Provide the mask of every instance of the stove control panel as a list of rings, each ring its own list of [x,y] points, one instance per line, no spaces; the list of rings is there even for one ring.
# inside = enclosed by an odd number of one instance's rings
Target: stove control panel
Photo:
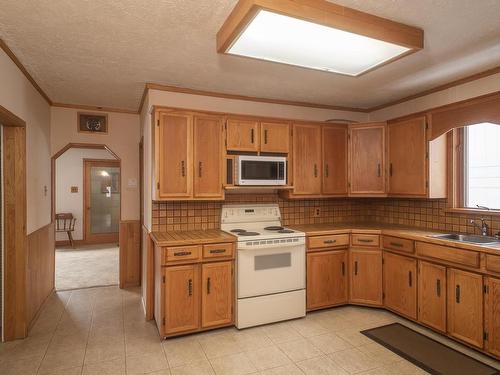
[[[254,204],[247,204],[243,205],[224,205],[222,208],[222,212],[221,223],[252,223],[261,222],[280,221],[281,217],[279,207],[277,204],[262,204],[258,205]]]

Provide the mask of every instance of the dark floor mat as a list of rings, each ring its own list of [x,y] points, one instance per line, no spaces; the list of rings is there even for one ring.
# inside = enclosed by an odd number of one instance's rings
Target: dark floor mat
[[[432,374],[441,375],[487,375],[500,374],[500,372],[495,369],[437,341],[398,323],[391,324],[363,331],[361,333],[426,371]]]

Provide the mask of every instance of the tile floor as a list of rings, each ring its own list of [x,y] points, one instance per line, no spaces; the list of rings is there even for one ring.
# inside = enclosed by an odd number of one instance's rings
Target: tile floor
[[[27,339],[0,345],[0,374],[93,375],[135,374],[176,375],[243,375],[247,374],[278,375],[345,374],[395,375],[427,374],[418,368],[360,334],[360,330],[398,321],[416,328],[413,324],[383,310],[357,307],[342,307],[309,314],[307,318],[239,331],[234,328],[227,328],[173,339],[161,340],[153,323],[145,322],[139,290],[121,290],[116,287],[97,288],[59,292],[49,298]],[[468,352],[490,364],[496,364],[493,360],[471,351],[458,344],[452,343],[454,347]],[[428,331],[420,329],[441,340],[450,341]]]

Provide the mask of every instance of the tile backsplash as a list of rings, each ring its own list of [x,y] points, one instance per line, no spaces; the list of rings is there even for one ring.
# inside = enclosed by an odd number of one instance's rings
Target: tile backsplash
[[[365,222],[385,224],[394,224],[427,229],[468,233],[480,233],[470,222],[471,219],[477,220],[481,216],[485,217],[493,235],[500,230],[500,217],[446,212],[446,200],[399,199],[385,198],[353,199],[349,198],[306,200],[286,200],[279,197],[275,192],[271,194],[227,194],[224,202],[199,201],[195,202],[153,202],[152,231],[161,231],[215,229],[220,228],[220,222],[221,208],[223,204],[254,203],[279,203],[282,215],[283,225],[318,223],[360,223]]]

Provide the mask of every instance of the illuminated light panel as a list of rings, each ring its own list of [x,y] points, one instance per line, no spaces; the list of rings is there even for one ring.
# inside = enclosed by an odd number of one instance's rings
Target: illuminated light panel
[[[226,52],[230,54],[248,57],[324,71],[356,76],[361,74],[410,51],[410,49],[399,45],[348,32],[261,9],[233,43]]]

